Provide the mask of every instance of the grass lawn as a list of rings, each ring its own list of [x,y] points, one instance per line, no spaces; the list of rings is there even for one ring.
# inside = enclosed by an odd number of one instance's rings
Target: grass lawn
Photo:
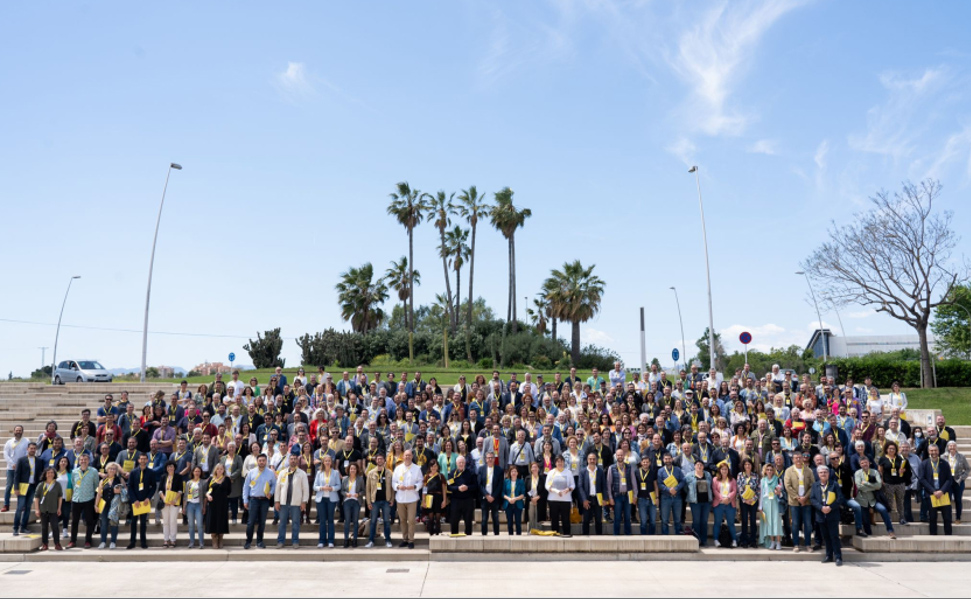
[[[971,425],[971,388],[948,388],[922,389],[915,388],[904,390],[907,396],[909,407],[924,409],[941,409],[949,425]]]

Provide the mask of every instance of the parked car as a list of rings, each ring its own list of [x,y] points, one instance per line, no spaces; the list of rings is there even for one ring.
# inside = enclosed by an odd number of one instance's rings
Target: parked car
[[[59,363],[54,373],[54,384],[60,384],[71,382],[111,382],[114,376],[102,366],[98,361],[90,360],[66,360]]]

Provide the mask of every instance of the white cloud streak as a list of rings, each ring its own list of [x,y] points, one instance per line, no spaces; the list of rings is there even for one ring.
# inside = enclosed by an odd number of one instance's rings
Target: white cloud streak
[[[276,87],[284,98],[291,102],[296,102],[312,96],[316,94],[316,90],[310,81],[304,63],[298,62],[288,62],[286,69],[276,75],[274,79]]]

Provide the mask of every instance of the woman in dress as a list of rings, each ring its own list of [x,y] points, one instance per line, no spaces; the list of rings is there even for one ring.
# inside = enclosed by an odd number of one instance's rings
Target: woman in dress
[[[768,463],[763,466],[762,477],[760,483],[759,505],[760,523],[759,535],[763,545],[770,549],[781,550],[782,523],[780,509],[782,489],[782,484],[773,464]]]
[[[423,482],[424,494],[422,502],[422,512],[427,531],[431,535],[439,535],[441,531],[441,521],[445,514],[445,508],[448,504],[447,487],[447,482],[444,476],[440,474],[438,462],[430,461],[428,465],[428,472],[425,476]]]
[[[61,487],[64,499],[62,505],[60,520],[61,520],[61,527],[66,533],[71,513],[71,500],[73,493],[73,473],[70,467],[70,459],[66,456],[62,456],[58,461],[56,472],[56,478]]]
[[[225,534],[229,533],[229,497],[232,492],[232,482],[226,473],[226,466],[224,462],[218,462],[215,467],[207,485],[206,502],[206,531],[211,537],[212,547],[216,549],[222,548],[222,540]]]

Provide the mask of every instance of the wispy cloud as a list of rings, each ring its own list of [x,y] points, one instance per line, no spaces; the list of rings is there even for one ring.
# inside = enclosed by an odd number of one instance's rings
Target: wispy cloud
[[[867,318],[876,314],[875,310],[869,309],[863,309],[865,310],[853,311],[846,313],[847,318],[858,319]]]
[[[696,129],[710,135],[739,135],[756,116],[752,111],[744,112],[729,105],[729,97],[737,87],[763,35],[783,16],[806,2],[798,0],[769,0],[760,2],[747,1],[721,2],[696,19],[697,24],[680,34],[676,52],[666,57],[669,65],[692,89],[683,109],[689,115]]]
[[[583,332],[582,338],[584,343],[588,343],[602,345],[608,344],[615,341],[610,335],[603,331],[588,327],[586,327]]]
[[[815,181],[815,186],[817,191],[822,191],[824,187],[827,167],[827,162],[830,146],[828,140],[823,140],[817,147],[814,157],[814,162],[816,166]]]
[[[747,152],[757,154],[774,155],[778,154],[778,144],[775,140],[761,139],[752,144],[747,148]]]
[[[872,107],[867,114],[867,127],[865,133],[850,135],[848,139],[849,146],[854,150],[888,156],[896,160],[906,159],[914,152],[918,139],[926,130],[925,112],[921,108],[924,101],[943,87],[950,79],[950,72],[945,67],[927,68],[922,74],[910,78],[898,72],[887,71],[879,76],[881,83],[888,93],[887,101],[883,104]]]
[[[673,144],[666,148],[667,151],[680,159],[686,166],[690,166],[694,164],[694,158],[696,150],[697,150],[695,144],[689,139],[685,137],[681,137]]]
[[[312,96],[316,94],[315,88],[309,79],[304,63],[298,62],[287,62],[287,68],[275,75],[274,81],[277,88],[285,99],[291,102],[296,102]]]
[[[511,19],[500,8],[494,8],[491,13],[492,29],[487,50],[478,65],[478,77],[480,85],[489,87],[520,71],[528,65],[543,65],[569,56],[572,52],[571,33],[575,16],[572,5],[568,2],[556,5],[558,18],[551,22],[526,17]]]

